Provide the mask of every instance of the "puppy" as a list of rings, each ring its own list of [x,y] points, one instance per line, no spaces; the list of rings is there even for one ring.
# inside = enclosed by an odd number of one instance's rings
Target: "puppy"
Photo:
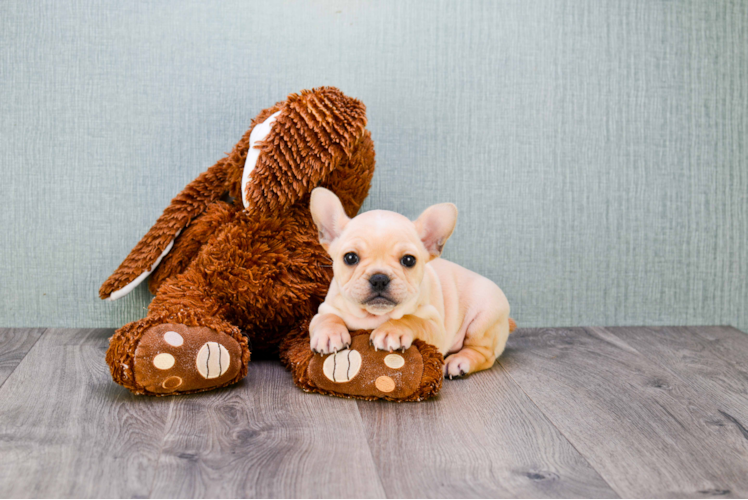
[[[510,307],[504,294],[498,286],[486,278],[439,257],[456,224],[457,208],[450,202],[429,207],[414,222],[397,213],[381,210],[368,211],[351,219],[347,217],[338,196],[326,189],[317,187],[311,194],[310,209],[319,233],[320,242],[332,258],[334,275],[327,295],[310,324],[311,349],[324,355],[347,348],[351,341],[349,330],[371,329],[370,342],[375,348],[390,351],[407,349],[416,338],[436,346],[445,357],[444,374],[450,378],[489,368],[503,351],[510,331]]]

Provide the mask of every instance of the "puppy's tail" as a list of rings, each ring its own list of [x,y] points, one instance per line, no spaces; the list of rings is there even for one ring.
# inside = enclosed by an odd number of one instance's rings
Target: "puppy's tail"
[[[509,323],[509,332],[511,333],[515,331],[517,327],[517,325],[515,321],[511,318],[510,317],[508,321]]]

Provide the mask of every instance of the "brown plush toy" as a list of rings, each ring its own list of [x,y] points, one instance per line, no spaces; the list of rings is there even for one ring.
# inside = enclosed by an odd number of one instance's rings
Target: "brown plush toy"
[[[363,331],[354,337],[351,349],[326,357],[314,356],[309,346],[308,323],[325,297],[332,275],[329,257],[318,242],[318,235],[308,207],[310,191],[320,185],[338,194],[348,215],[354,217],[368,193],[374,169],[374,151],[363,104],[329,86],[295,94],[260,113],[231,153],[193,181],[179,194],[115,272],[100,288],[100,298],[114,300],[127,294],[149,275],[149,288],[155,295],[145,318],[123,326],[112,336],[106,358],[114,380],[136,393],[154,395],[185,394],[234,384],[246,375],[251,351],[278,353],[303,390],[367,399],[418,400],[436,394],[441,386],[443,358],[434,348],[418,341],[407,352],[393,355],[372,350]],[[347,366],[345,373],[341,370],[344,355]]]

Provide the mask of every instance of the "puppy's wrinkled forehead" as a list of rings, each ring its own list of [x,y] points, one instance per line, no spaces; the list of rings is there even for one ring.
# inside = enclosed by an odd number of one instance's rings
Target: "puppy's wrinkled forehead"
[[[320,244],[333,256],[341,251],[340,245],[358,241],[361,245],[365,242],[376,242],[380,252],[395,254],[410,247],[413,252],[432,259],[440,256],[445,242],[449,239],[454,229],[457,217],[457,209],[451,202],[434,205],[428,208],[413,222],[401,215],[394,212],[376,210],[364,213],[352,219],[348,218],[340,200],[334,193],[322,187],[317,187],[312,192],[310,199],[310,212],[319,233]]]
[[[411,245],[418,249],[422,248],[422,244],[413,222],[403,215],[394,212],[382,210],[373,210],[361,214],[350,220],[343,231],[338,243],[343,246],[350,245],[356,245],[372,251],[382,252],[397,251],[396,245]],[[345,251],[344,247],[340,247],[339,251]]]

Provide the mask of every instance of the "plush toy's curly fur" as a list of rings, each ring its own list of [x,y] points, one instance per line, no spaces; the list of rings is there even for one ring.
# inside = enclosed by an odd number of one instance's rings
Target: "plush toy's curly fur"
[[[350,217],[356,214],[367,195],[374,170],[374,147],[366,124],[365,105],[330,86],[290,95],[288,99],[260,113],[231,153],[190,183],[173,201],[112,276],[101,286],[100,295],[104,299],[151,271],[149,286],[155,296],[145,318],[123,326],[112,336],[106,358],[114,380],[136,393],[162,395],[161,387],[145,386],[137,365],[145,358],[153,371],[155,352],[142,354],[149,329],[166,324],[177,325],[182,333],[213,331],[219,341],[225,334],[238,342],[241,357],[238,372],[227,381],[216,377],[214,386],[197,388],[182,386],[170,394],[194,392],[232,384],[245,377],[251,351],[278,351],[291,369],[309,348],[307,324],[324,298],[332,276],[329,256],[318,243],[318,234],[308,208],[310,191],[320,185],[337,193]],[[265,139],[259,145],[261,151],[245,192],[240,192],[252,129],[280,111]],[[441,383],[441,363],[424,344],[424,362],[430,362],[422,397],[437,392]],[[296,383],[309,390],[309,381],[295,375]],[[158,260],[173,241],[170,251]],[[185,327],[206,327],[210,329],[191,329]]]

